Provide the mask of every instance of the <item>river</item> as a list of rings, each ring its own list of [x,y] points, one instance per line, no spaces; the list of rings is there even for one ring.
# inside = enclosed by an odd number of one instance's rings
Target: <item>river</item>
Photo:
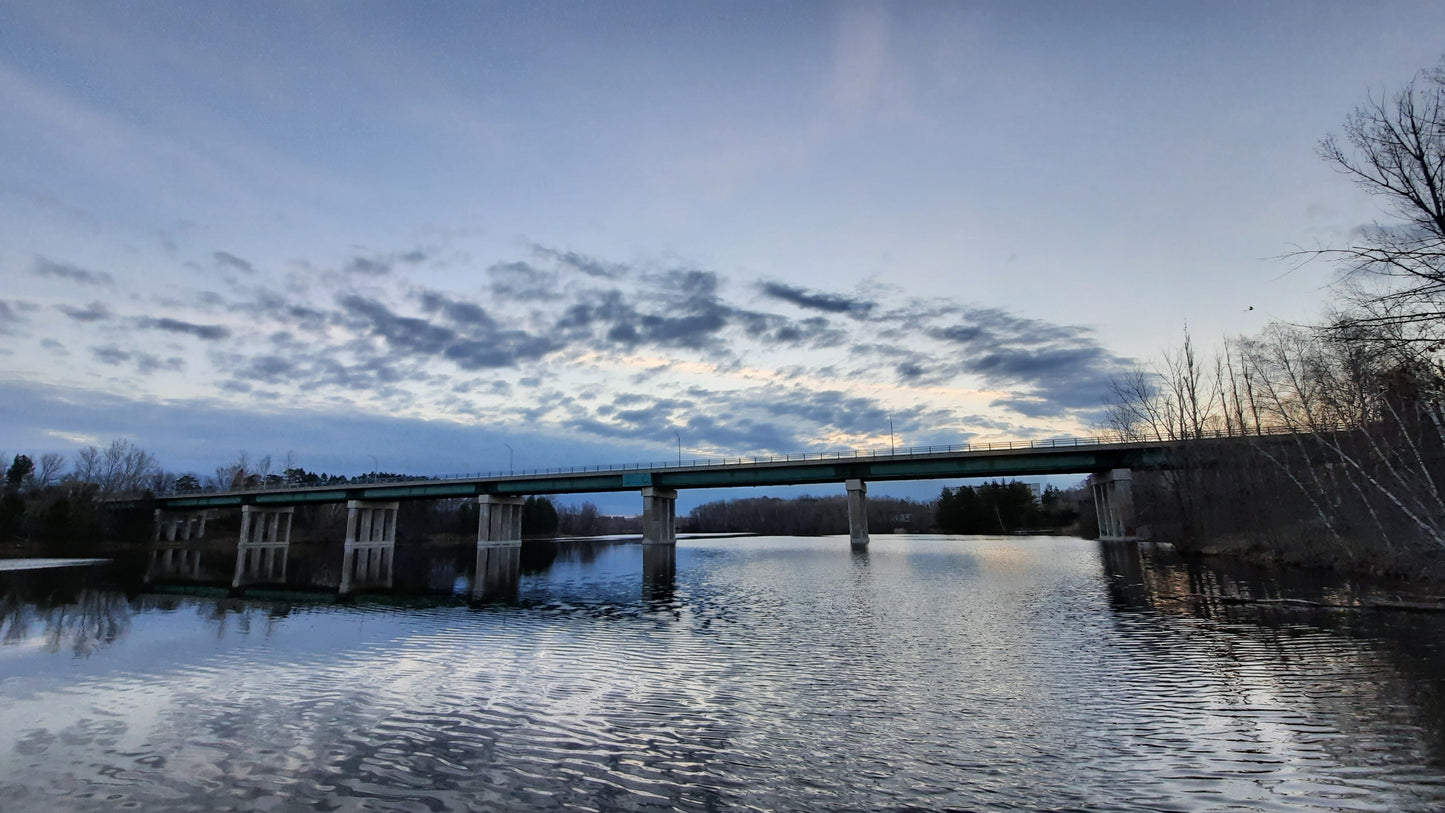
[[[4,573],[0,615],[0,810],[836,810],[840,809],[1437,811],[1445,807],[1445,613],[1237,601],[1242,598],[1350,605],[1390,598],[1389,591],[1340,579],[1177,561],[1167,551],[1057,537],[956,537],[877,535],[867,552],[852,552],[845,538],[772,537],[684,540],[676,548],[675,577],[645,580],[639,544],[565,542],[528,550],[514,599],[470,603],[465,551],[397,552],[399,594],[362,594],[349,602],[291,588],[237,598],[172,582],[143,584],[136,562]],[[316,570],[293,560],[293,575]]]

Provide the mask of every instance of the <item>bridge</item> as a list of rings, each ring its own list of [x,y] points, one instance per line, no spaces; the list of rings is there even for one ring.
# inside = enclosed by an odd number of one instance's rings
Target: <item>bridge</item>
[[[838,483],[846,487],[851,545],[863,549],[869,542],[866,501],[867,482],[1089,474],[1103,539],[1129,539],[1133,530],[1130,470],[1169,465],[1168,444],[1162,442],[1064,438],[1044,440],[920,447],[901,450],[788,455],[552,469],[339,485],[166,495],[155,498],[155,541],[173,543],[203,537],[207,517],[216,509],[241,508],[242,516],[234,587],[249,578],[284,571],[292,514],[297,506],[344,503],[348,506],[344,573],[361,577],[388,569],[395,542],[397,510],[401,501],[467,498],[479,501],[477,582],[490,573],[505,585],[507,573],[515,570],[521,539],[521,507],[525,496],[636,491],[641,495],[644,547],[675,545],[675,502],[679,489],[773,486]],[[138,506],[138,501],[116,501],[115,507]],[[343,577],[343,593],[354,580]]]

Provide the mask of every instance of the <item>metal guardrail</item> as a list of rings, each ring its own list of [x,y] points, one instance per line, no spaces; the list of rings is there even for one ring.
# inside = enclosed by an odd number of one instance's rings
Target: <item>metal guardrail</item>
[[[462,480],[519,479],[578,474],[671,470],[820,461],[856,461],[895,457],[914,457],[963,453],[1020,450],[1039,450],[1082,447],[1097,448],[1131,445],[1167,445],[1184,441],[1154,438],[1130,438],[1120,435],[1067,438],[917,446],[895,449],[855,450],[828,452],[805,452],[763,456],[743,456],[639,463],[521,469],[450,474],[427,477],[378,478],[354,477],[343,483],[307,486],[284,483],[230,491],[183,492],[187,495],[249,494],[282,491],[334,490],[360,485],[415,485]],[[1247,433],[1217,431],[1203,432],[1186,440],[1197,440],[1266,435],[1299,434],[1295,429],[1279,428]],[[163,496],[178,496],[174,493]]]

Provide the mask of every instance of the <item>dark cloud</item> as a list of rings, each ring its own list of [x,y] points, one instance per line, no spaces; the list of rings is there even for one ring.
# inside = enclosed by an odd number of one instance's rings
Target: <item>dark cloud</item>
[[[390,273],[391,269],[391,263],[379,259],[363,257],[354,257],[345,264],[344,269],[347,273],[378,276]]]
[[[391,352],[415,356],[446,358],[467,370],[513,366],[520,361],[538,359],[560,348],[560,343],[548,337],[533,335],[521,330],[502,329],[479,309],[438,295],[433,302],[439,312],[456,316],[478,318],[455,327],[444,326],[423,319],[398,315],[381,303],[358,295],[345,295],[338,302],[349,316],[353,325],[383,339]]]
[[[419,296],[423,313],[441,313],[446,320],[459,327],[481,327],[487,329],[496,329],[496,323],[480,305],[455,299],[443,293],[432,291],[424,291]]]
[[[130,360],[133,357],[131,353],[113,345],[107,346],[99,346],[90,348],[92,353],[96,360],[104,364],[115,366]]]
[[[714,273],[691,270],[675,270],[653,277],[640,297],[646,299],[650,307],[646,312],[629,301],[623,291],[617,289],[595,293],[592,302],[576,303],[567,308],[553,327],[558,336],[574,342],[601,341],[629,349],[642,345],[696,349],[719,347],[719,335],[737,312],[716,297],[717,279]]]
[[[189,335],[208,341],[214,341],[228,338],[231,334],[230,328],[219,325],[202,325],[169,318],[156,319],[142,316],[136,323],[139,327]]]
[[[938,359],[951,370],[947,375],[976,375],[992,386],[1024,388],[1008,397],[995,400],[993,404],[1029,417],[1059,417],[1075,411],[1095,411],[1106,397],[1109,379],[1131,366],[1133,361],[1110,354],[1086,327],[1057,324],[1021,317],[998,308],[970,308],[948,314],[952,323],[925,329],[924,334],[944,343],[946,350]]]
[[[736,310],[731,314],[742,326],[747,336],[767,346],[810,347],[836,346],[846,342],[847,332],[836,328],[824,317],[811,317],[801,320],[797,320],[773,314]]]
[[[150,353],[137,350],[125,350],[113,345],[90,348],[97,361],[110,366],[118,366],[133,361],[137,374],[148,375],[161,370],[180,371],[184,369],[184,361],[178,357],[162,359]]]
[[[849,313],[857,315],[866,315],[876,307],[876,303],[832,294],[815,293],[799,288],[776,282],[761,282],[758,286],[766,296],[785,301],[805,309],[819,310],[831,313]]]
[[[401,264],[415,265],[427,261],[428,254],[418,249],[406,252],[366,256],[358,255],[351,258],[344,264],[343,269],[346,273],[367,276],[382,276],[390,274],[396,265]]]
[[[56,262],[44,257],[36,257],[31,271],[38,276],[62,279],[88,285],[112,286],[114,282],[113,276],[105,272],[87,270],[74,265]]]
[[[517,261],[494,264],[487,269],[492,296],[502,300],[522,302],[537,302],[555,299],[562,295],[562,288],[558,275],[554,272],[538,268],[526,262]]]
[[[296,370],[296,365],[293,361],[274,355],[257,357],[251,360],[249,364],[243,372],[243,377],[249,380],[275,385],[290,382]]]
[[[213,259],[220,265],[249,274],[253,274],[255,270],[254,266],[248,261],[228,252],[222,251],[213,252]]]
[[[1069,410],[1065,405],[1036,396],[1021,396],[1019,397],[999,399],[991,402],[990,406],[1006,408],[1030,418],[1055,418],[1065,415]]]
[[[110,319],[113,314],[105,304],[97,301],[92,303],[83,309],[68,305],[56,305],[56,309],[70,318],[82,322],[95,322]]]
[[[178,357],[173,357],[162,359],[148,353],[136,351],[134,355],[137,371],[143,375],[161,370],[180,371],[184,370],[184,361]]]
[[[550,260],[561,266],[578,271],[590,277],[614,279],[624,276],[628,270],[626,266],[604,262],[572,251],[559,251],[535,244],[531,247],[534,255]]]
[[[11,335],[18,333],[18,328],[26,324],[28,320],[7,302],[0,300],[0,334]]]

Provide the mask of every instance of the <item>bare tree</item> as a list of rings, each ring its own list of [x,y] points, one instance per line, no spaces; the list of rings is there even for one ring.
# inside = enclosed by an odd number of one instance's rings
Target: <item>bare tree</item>
[[[72,477],[82,482],[98,485],[98,496],[105,497],[139,493],[147,489],[151,484],[152,479],[159,470],[159,465],[153,456],[124,439],[116,439],[104,451],[93,446],[81,450],[76,455]]]
[[[1348,284],[1343,290],[1350,307],[1335,320],[1334,327],[1344,331],[1370,327],[1374,340],[1393,340],[1398,347],[1438,349],[1445,329],[1445,61],[1421,73],[1393,94],[1372,95],[1346,119],[1343,136],[1330,135],[1319,144],[1319,155],[1371,194],[1384,199],[1386,209],[1400,220],[1396,224],[1374,224],[1360,230],[1351,246],[1304,253],[1304,257],[1323,257],[1340,261]]]
[[[1182,345],[1149,368],[1140,367],[1111,379],[1104,420],[1106,427],[1126,438],[1171,441],[1203,437],[1230,425],[1224,414],[1225,402],[1222,392],[1222,365],[1216,362],[1215,381],[1209,381],[1208,366],[1199,359],[1190,333],[1186,328]]]
[[[43,489],[58,482],[65,468],[65,459],[63,455],[56,453],[46,453],[41,456],[33,476],[34,480],[34,488]]]

